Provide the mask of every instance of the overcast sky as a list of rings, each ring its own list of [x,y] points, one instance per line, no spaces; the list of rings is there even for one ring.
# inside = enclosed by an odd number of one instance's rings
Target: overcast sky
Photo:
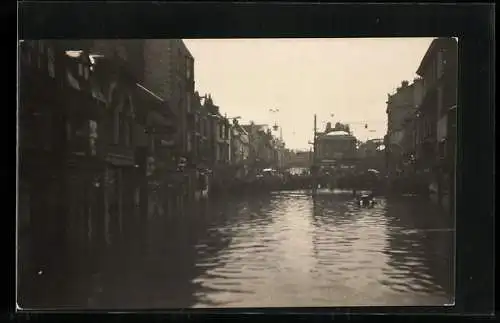
[[[318,114],[318,128],[322,129],[327,121],[350,123],[355,135],[361,140],[383,137],[386,130],[386,105],[387,93],[392,93],[404,79],[412,81],[421,60],[433,38],[366,38],[362,39],[240,39],[216,40],[212,39],[184,40],[195,59],[195,71],[196,89],[202,94],[211,94],[214,101],[228,117],[241,116],[244,123],[251,121],[273,125],[276,121],[282,127],[284,139],[288,148],[297,149],[309,149],[308,143],[313,137],[313,114]],[[364,123],[368,123],[371,132],[364,129]],[[279,109],[279,113],[271,113],[268,109]]]

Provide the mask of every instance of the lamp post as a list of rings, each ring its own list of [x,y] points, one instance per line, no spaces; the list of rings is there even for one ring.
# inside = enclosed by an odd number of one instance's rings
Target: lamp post
[[[280,123],[275,121],[275,123],[273,127],[272,127],[274,131],[277,131],[279,128],[280,133],[279,134],[278,156],[278,164],[281,164],[281,162],[280,162],[283,158],[283,141],[282,126],[279,124]],[[278,114],[280,111],[280,110],[276,108],[277,109],[269,109],[269,113],[270,112],[274,114]]]
[[[279,127],[280,131],[280,140],[283,140],[282,135],[282,128],[279,124],[279,122],[275,121],[275,123],[273,127],[272,127],[274,131],[277,131]],[[269,113],[270,112],[273,114],[277,114],[281,111],[278,109],[269,109]]]

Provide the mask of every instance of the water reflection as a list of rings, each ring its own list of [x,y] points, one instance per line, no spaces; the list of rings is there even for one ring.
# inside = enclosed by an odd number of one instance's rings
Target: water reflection
[[[287,192],[276,194],[268,201],[247,199],[234,215],[241,218],[228,225],[222,230],[234,233],[228,247],[216,258],[211,258],[212,269],[195,280],[200,285],[210,289],[199,289],[197,306],[201,307],[210,305],[252,307],[266,306],[419,305],[441,305],[450,302],[452,292],[439,278],[452,282],[451,262],[442,260],[450,258],[453,241],[448,238],[452,232],[450,227],[436,220],[444,218],[429,203],[413,199],[390,201],[380,199],[374,208],[360,208],[352,199],[350,192],[321,190],[314,198],[307,192]],[[410,229],[420,233],[422,229],[428,230],[426,234],[416,233],[415,237],[409,239]],[[429,232],[434,232],[435,239],[429,239]],[[436,257],[435,250],[440,248],[440,256]],[[441,258],[444,253],[449,258]],[[437,264],[435,259],[441,259]]]
[[[450,219],[426,201],[413,197],[382,199],[372,208],[362,208],[354,202],[350,192],[320,190],[314,198],[309,192],[285,192],[264,196],[206,201],[192,206],[184,215],[162,223],[152,223],[147,232],[147,239],[134,239],[120,248],[101,257],[97,271],[81,285],[87,286],[78,292],[86,303],[80,307],[132,309],[145,308],[193,307],[349,306],[378,305],[441,305],[451,302],[453,291],[453,232]]]
[[[380,305],[387,301],[388,296],[383,288],[379,288],[378,277],[382,276],[382,271],[387,261],[385,256],[380,253],[386,246],[385,238],[386,233],[384,201],[380,200],[374,208],[362,208],[354,201],[350,192],[342,191],[336,191],[329,195],[318,195],[315,199],[314,221],[315,225],[314,239],[315,243],[315,256],[318,261],[319,280],[323,282],[322,290],[324,291],[317,301],[321,306],[329,306],[325,304],[334,304],[338,306],[375,305]]]
[[[421,205],[426,202],[416,198],[410,198],[389,201],[386,216],[389,224],[388,237],[389,248],[383,251],[389,258],[390,267],[385,270],[385,278],[381,282],[396,291],[404,293],[410,293],[424,297],[434,297],[439,296],[446,299],[445,303],[452,303],[452,298],[447,295],[454,295],[454,281],[453,277],[454,265],[454,233],[451,218],[441,212],[436,207],[429,205],[423,214]]]

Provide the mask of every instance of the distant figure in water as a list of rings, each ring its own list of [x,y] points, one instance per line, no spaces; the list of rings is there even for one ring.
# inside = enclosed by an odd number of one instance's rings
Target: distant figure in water
[[[374,201],[374,197],[373,192],[368,192],[370,193],[364,193],[357,195],[355,195],[356,199],[360,205],[361,206],[367,207],[371,207],[375,205],[376,203],[376,201]],[[354,189],[353,193],[356,194],[356,192]]]

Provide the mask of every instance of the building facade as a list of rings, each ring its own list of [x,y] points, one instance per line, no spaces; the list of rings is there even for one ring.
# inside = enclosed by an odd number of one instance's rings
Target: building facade
[[[232,133],[231,138],[231,154],[232,152],[231,161],[232,165],[236,168],[236,175],[238,178],[245,177],[248,172],[248,166],[250,151],[250,147],[249,136],[245,129],[240,125],[236,119],[235,119],[231,128]]]
[[[456,120],[457,98],[458,68],[458,47],[457,40],[453,38],[437,38],[430,45],[417,70],[417,74],[423,78],[423,99],[419,111],[417,143],[418,147],[417,163],[430,174],[429,180],[432,191],[436,193],[440,204],[446,196],[449,204],[454,204],[449,202],[454,193],[456,139]]]
[[[150,90],[164,100],[169,102],[170,107],[177,117],[178,129],[176,135],[176,150],[179,157],[191,153],[194,139],[194,123],[189,120],[192,116],[195,83],[194,78],[194,59],[184,43],[181,39],[156,39],[134,40],[93,40],[90,46],[93,54],[108,56],[112,54],[120,57],[129,64],[130,68],[134,73],[139,83]]]
[[[175,116],[168,105],[168,102],[164,100],[140,84],[136,84],[136,90],[133,96],[136,98],[135,103],[138,108],[137,117],[142,126],[137,130],[138,146],[136,153],[137,166],[139,171],[141,184],[135,194],[139,204],[142,208],[142,214],[146,214],[149,220],[157,213],[166,213],[174,202],[168,198],[176,195],[176,187],[171,175],[177,169],[177,161],[172,149],[174,145],[176,129],[175,122]]]
[[[337,127],[332,128],[331,123],[327,123],[325,131],[316,133],[315,159],[319,164],[339,167],[343,165],[348,166],[355,165],[357,158],[357,139],[349,132],[345,131],[349,128],[337,122]]]
[[[248,134],[249,140],[249,163],[252,170],[257,171],[271,167],[277,167],[277,159],[275,143],[274,144],[275,139],[270,128],[266,125],[251,124],[247,125],[243,125],[243,127]]]
[[[389,176],[394,177],[406,170],[406,166],[411,164],[415,161],[416,147],[416,119],[418,115],[418,110],[422,99],[423,89],[423,80],[416,78],[410,85],[408,81],[403,81],[394,94],[388,96],[386,113],[388,118],[387,133],[385,138],[386,154],[386,169]]]
[[[32,285],[31,279],[40,268],[52,268],[66,265],[60,260],[70,253],[68,245],[68,228],[70,220],[68,216],[59,216],[67,213],[68,205],[59,201],[67,201],[67,195],[65,173],[68,150],[66,125],[68,114],[66,110],[66,91],[70,91],[66,76],[66,68],[78,67],[69,65],[65,55],[65,49],[62,43],[30,41],[22,41],[19,48],[19,87],[18,138],[18,154],[19,158],[18,171],[18,220],[17,225],[18,259],[18,283],[19,295],[18,304],[23,307],[35,305],[44,295],[34,295],[33,291],[43,294],[42,285]],[[92,119],[92,112],[86,119]]]
[[[137,82],[134,74],[120,57],[92,56],[84,46],[80,50],[77,42],[55,41],[30,41],[22,44],[20,65],[22,89],[20,107],[20,195],[27,204],[19,215],[23,233],[20,237],[24,249],[37,257],[24,261],[23,265],[47,268],[80,266],[87,256],[102,252],[110,246],[123,242],[125,235],[137,228],[136,220],[140,220],[137,198],[141,175],[137,153],[141,145],[147,144],[137,135],[145,132],[138,117],[135,93]],[[77,261],[71,261],[70,255],[77,255]]]

